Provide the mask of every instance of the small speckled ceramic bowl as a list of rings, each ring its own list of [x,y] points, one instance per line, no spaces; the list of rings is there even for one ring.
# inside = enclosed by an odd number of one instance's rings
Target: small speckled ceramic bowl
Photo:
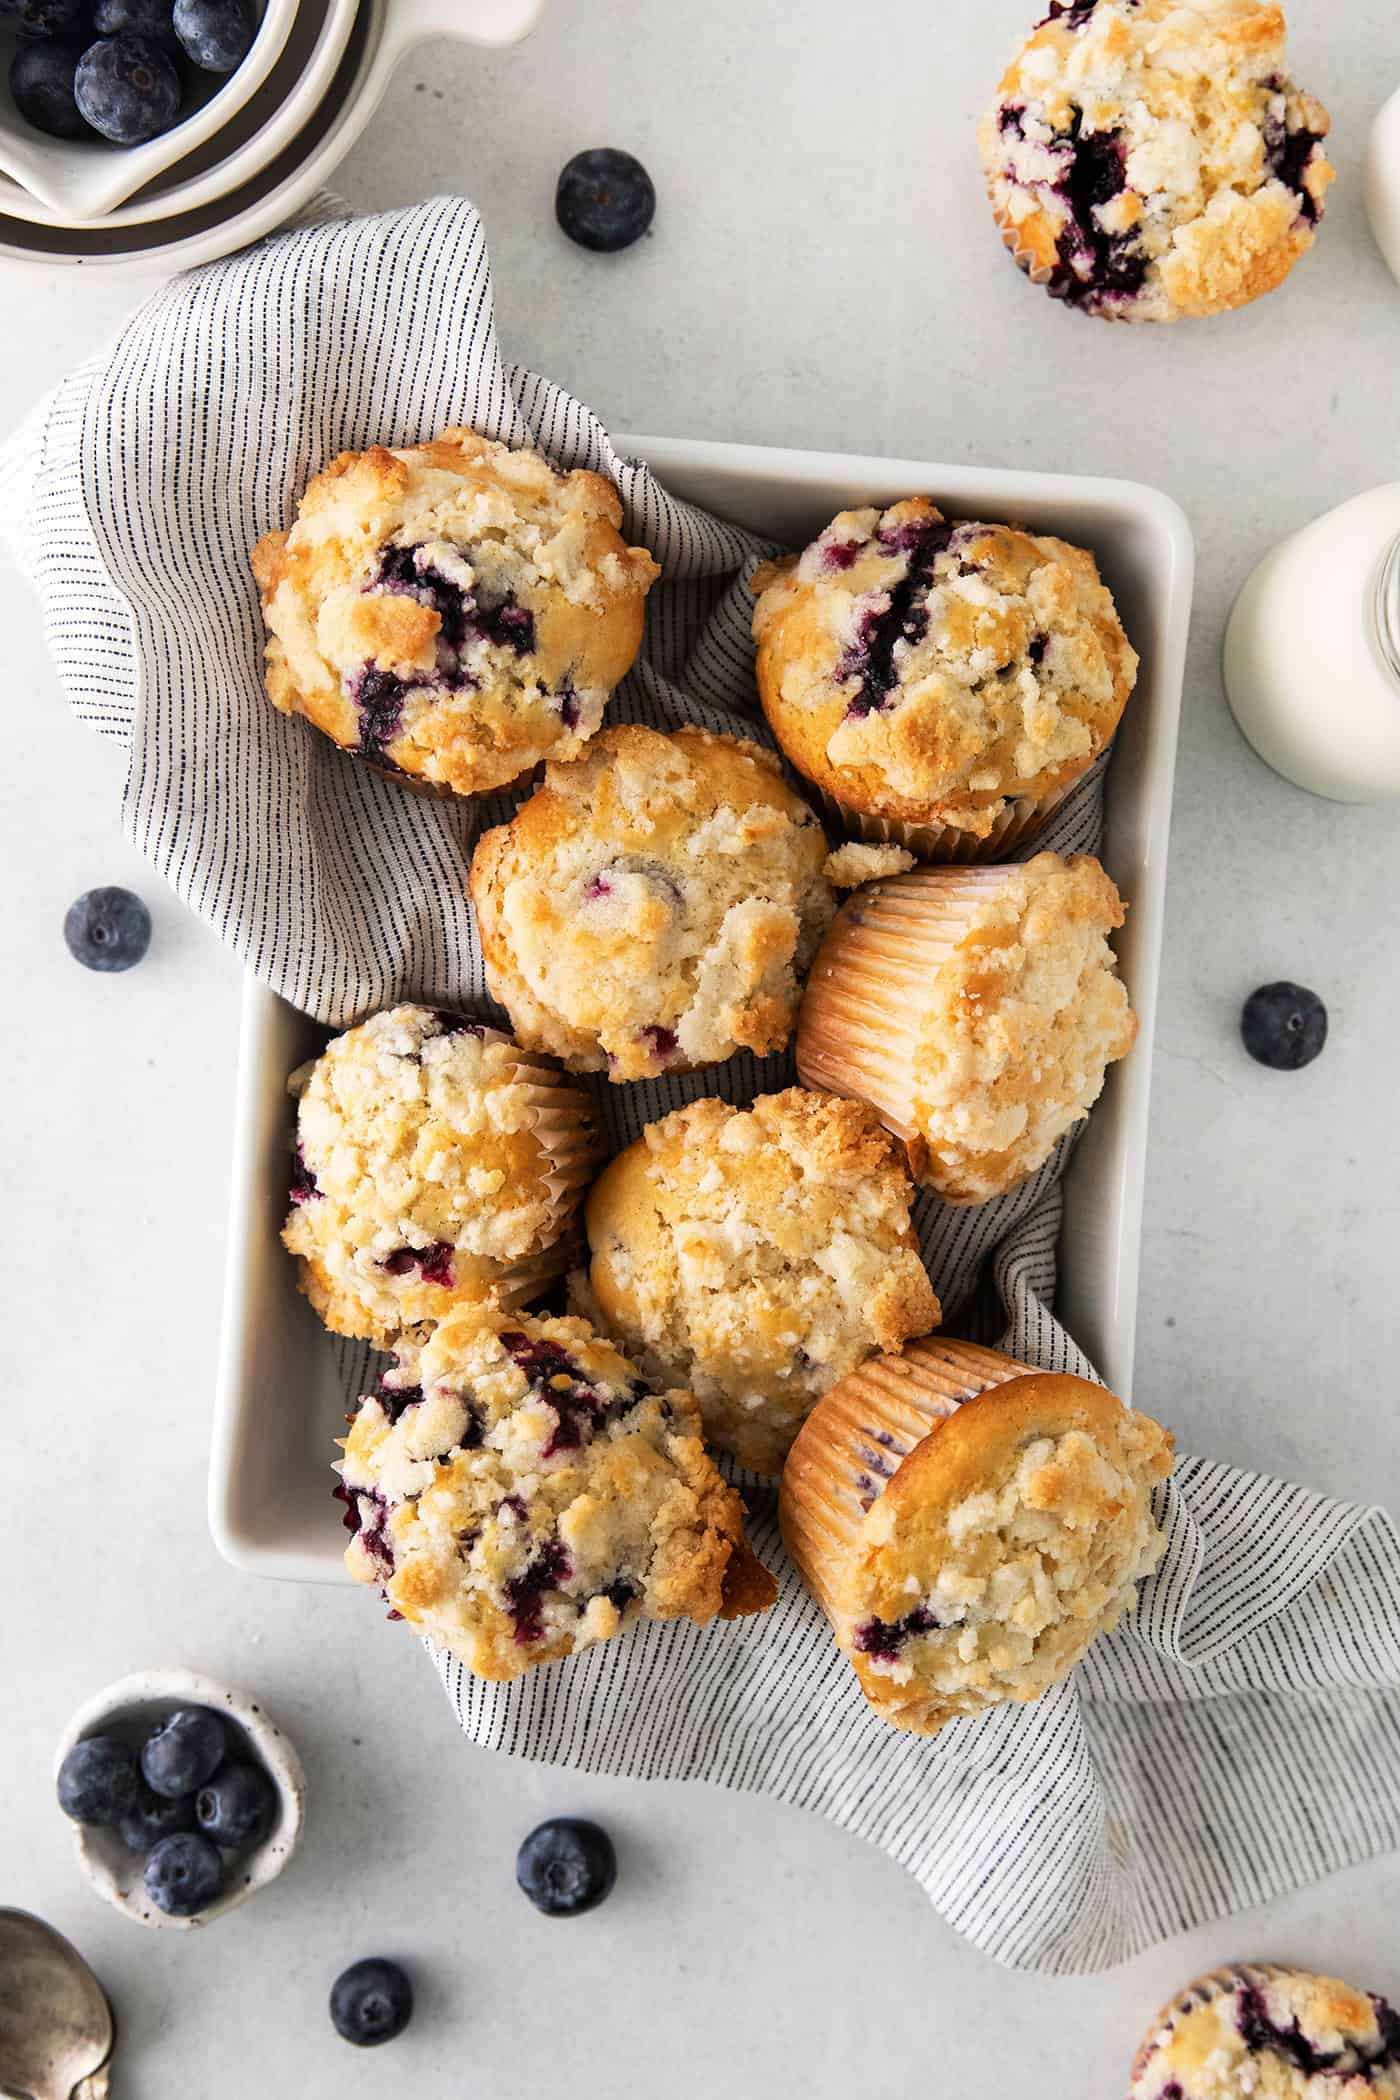
[[[232,1748],[265,1769],[278,1795],[278,1809],[270,1832],[259,1844],[237,1855],[225,1855],[227,1876],[223,1893],[201,1913],[191,1917],[169,1916],[150,1901],[144,1886],[144,1856],[128,1849],[114,1830],[71,1824],[80,1868],[97,1893],[134,1921],[153,1928],[189,1929],[213,1923],[277,1877],[298,1846],[303,1821],[305,1782],[301,1763],[293,1745],[261,1705],[242,1692],[184,1669],[142,1672],[119,1681],[87,1701],[71,1718],[56,1751],[55,1772],[76,1742],[95,1734],[111,1734],[139,1749],[154,1726],[178,1706],[205,1706],[217,1712],[226,1724]]]

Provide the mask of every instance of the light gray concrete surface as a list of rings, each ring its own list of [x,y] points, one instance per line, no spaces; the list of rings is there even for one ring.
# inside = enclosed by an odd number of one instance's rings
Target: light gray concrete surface
[[[219,1309],[238,972],[118,837],[122,758],[67,718],[24,587],[0,568],[13,760],[0,777],[6,917],[8,1195],[0,1220],[10,1365],[0,1422],[7,1528],[0,1900],[37,1909],[84,1946],[120,2005],[122,2092],[146,2100],[324,2100],[373,2092],[693,2100],[718,2092],[902,2100],[915,2089],[1058,2100],[1119,2092],[1137,2032],[1161,1996],[1199,1967],[1235,1954],[1285,1955],[1400,1992],[1394,1932],[1400,1862],[1388,1861],[1168,1945],[1104,1977],[1056,1983],[1005,1974],[954,1938],[896,1866],[797,1811],[693,1789],[578,1781],[466,1749],[418,1648],[358,1594],[243,1579],[216,1559],[203,1521],[211,1372]],[[363,208],[465,188],[487,215],[503,341],[628,429],[1129,475],[1158,483],[1185,505],[1198,538],[1198,595],[1181,750],[1144,1249],[1138,1396],[1195,1448],[1357,1499],[1400,1499],[1396,1402],[1400,813],[1311,802],[1253,760],[1222,706],[1216,656],[1230,597],[1260,552],[1293,524],[1400,469],[1400,294],[1368,240],[1358,170],[1368,119],[1400,78],[1400,20],[1386,0],[1298,0],[1295,71],[1332,106],[1339,179],[1320,246],[1284,291],[1237,317],[1147,334],[1064,314],[1017,278],[987,221],[970,129],[1031,8],[1022,0],[884,0],[877,11],[812,0],[799,11],[742,0],[559,0],[529,45],[493,56],[438,43],[408,61],[339,184]],[[210,1935],[144,1937],[80,1885],[50,1793],[49,1753],[69,1710],[105,1681],[141,1665],[182,1662],[258,1687],[300,1744],[312,1781],[306,1854],[280,1884]],[[0,281],[0,399],[6,421],[114,328],[151,280],[25,274]],[[515,1841],[546,1811],[595,1811],[618,1834],[623,1880],[605,1911],[572,1926],[538,1920],[511,1885]],[[631,255],[599,260],[569,248],[552,224],[553,177],[571,151],[606,141],[638,151],[661,194],[655,234]],[[392,2052],[359,2057],[331,2035],[323,1999],[339,1966],[378,1950],[403,1956],[420,1979],[420,2015]],[[1281,974],[1315,985],[1332,1009],[1325,1058],[1292,1079],[1253,1068],[1234,1034],[1242,995]],[[78,891],[111,880],[141,888],[157,919],[152,957],[130,978],[90,978],[67,959],[59,922]]]

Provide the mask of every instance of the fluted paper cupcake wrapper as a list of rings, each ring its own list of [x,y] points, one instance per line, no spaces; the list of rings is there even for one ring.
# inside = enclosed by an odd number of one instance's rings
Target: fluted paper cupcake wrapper
[[[826,789],[816,789],[829,829],[859,842],[901,846],[921,861],[947,865],[992,863],[1008,856],[1043,829],[1083,774],[1042,797],[1020,797],[1009,803],[984,837],[952,824],[918,823],[868,814],[845,805]]]
[[[1020,865],[964,869],[924,868],[877,883],[842,909],[811,972],[800,1011],[796,1053],[799,1075],[805,1085],[870,1102],[886,1126],[904,1144],[912,1173],[923,1175],[929,1147],[918,1123],[915,1094],[922,1023],[929,977],[953,958],[996,889],[1022,873]]]
[[[559,1070],[521,1055],[515,1067],[514,1080],[528,1092],[531,1133],[541,1148],[544,1185],[551,1212],[546,1245],[565,1232],[604,1156],[603,1142],[590,1097]]]
[[[845,1567],[859,1540],[865,1517],[909,1454],[965,1401],[994,1386],[1032,1373],[1033,1367],[975,1344],[932,1337],[909,1345],[899,1354],[875,1358],[840,1380],[810,1414],[790,1454],[780,1487],[779,1518],[785,1545],[812,1592],[839,1633],[836,1601]]]

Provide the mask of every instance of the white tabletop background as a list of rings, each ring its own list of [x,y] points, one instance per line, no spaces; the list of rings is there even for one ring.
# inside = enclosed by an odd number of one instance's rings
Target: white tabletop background
[[[205,1469],[224,1239],[239,970],[119,837],[123,757],[67,717],[25,588],[0,568],[11,762],[0,774],[8,1024],[4,1057],[9,1197],[0,1212],[10,1366],[0,1416],[5,1533],[0,1899],[41,1912],[86,1950],[120,2008],[119,2094],[146,2100],[318,2100],[384,2092],[626,2100],[779,2095],[900,2100],[917,2090],[1051,2100],[1119,2094],[1139,2028],[1171,1987],[1219,1958],[1260,1953],[1337,1969],[1400,1996],[1400,1861],[1381,1862],[1083,1981],[1008,1975],[958,1941],[896,1865],[799,1811],[707,1789],[579,1780],[466,1748],[419,1646],[358,1591],[269,1585],[223,1566],[204,1526]],[[1346,809],[1302,796],[1253,759],[1222,704],[1217,651],[1231,595],[1268,544],[1321,509],[1400,472],[1400,293],[1368,238],[1359,165],[1368,120],[1400,79],[1400,19],[1391,0],[1294,0],[1294,71],[1332,107],[1338,180],[1318,248],[1282,291],[1239,315],[1155,332],[1109,327],[1061,310],[1024,283],[1001,251],[980,190],[972,125],[1035,0],[804,0],[557,0],[532,41],[500,55],[439,43],[410,57],[338,184],[363,209],[462,188],[486,214],[503,342],[628,429],[1119,475],[1159,483],[1186,507],[1198,540],[1198,587],[1179,767],[1145,1231],[1136,1397],[1196,1449],[1361,1500],[1400,1500],[1397,1074],[1400,809]],[[80,1884],[51,1791],[51,1749],[71,1708],[135,1666],[183,1662],[256,1688],[299,1743],[311,1777],[307,1845],[283,1882],[207,1935],[143,1934]],[[0,420],[10,419],[113,330],[154,279],[28,270],[0,274]],[[552,222],[553,179],[569,153],[604,141],[636,150],[660,192],[654,236],[616,259],[570,248]],[[543,1921],[513,1888],[516,1841],[545,1813],[598,1814],[619,1842],[619,1890],[591,1919]],[[1333,1032],[1323,1059],[1297,1077],[1252,1066],[1235,1034],[1242,996],[1279,975],[1313,985],[1329,1003]],[[402,1957],[418,1983],[419,2013],[391,2052],[353,2052],[328,2027],[325,1993],[343,1964],[377,1951]],[[70,962],[59,928],[73,896],[113,880],[142,890],[156,917],[153,952],[136,973],[104,980]]]

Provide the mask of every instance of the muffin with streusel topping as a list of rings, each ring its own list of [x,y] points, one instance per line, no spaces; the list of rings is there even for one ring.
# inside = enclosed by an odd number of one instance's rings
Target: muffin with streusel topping
[[[1228,311],[1275,289],[1312,245],[1333,171],[1322,147],[1330,122],[1322,104],[1296,87],[1287,69],[1284,14],[1272,0],[1055,0],[1003,78],[978,135],[989,192],[1004,242],[1023,270],[1053,295],[1089,314],[1112,319],[1161,322]]]
[[[266,534],[252,555],[268,632],[265,675],[270,699],[284,713],[303,715],[340,747],[421,787],[465,796],[504,786],[547,757],[573,757],[599,728],[608,696],[632,665],[641,641],[645,597],[659,570],[649,554],[620,538],[621,502],[611,482],[591,472],[559,472],[540,456],[450,428],[428,444],[342,454],[308,484],[289,530]]]
[[[1279,2100],[1400,2100],[1400,2010],[1378,1994],[1361,1991],[1340,1980],[1275,1963],[1238,1963],[1198,1978],[1160,2011],[1134,2062],[1129,2100]]]
[[[509,823],[483,834],[473,857],[470,882],[490,991],[506,1008],[522,1043],[557,1055],[574,1071],[603,1071],[619,1083],[716,1063],[745,1048],[759,1055],[781,1049],[795,1024],[800,981],[836,905],[823,869],[827,841],[811,810],[785,785],[776,759],[751,742],[687,727],[667,734],[636,725],[604,731],[581,761],[548,767],[545,782]]]
[[[764,566],[754,576],[758,684],[765,714],[789,761],[821,791],[832,818],[859,836],[902,844],[924,860],[995,860],[1038,828],[1111,739],[1135,682],[1137,661],[1091,553],[1061,540],[1002,525],[950,521],[926,498],[913,496],[889,506],[842,512],[801,555]]]
[[[388,1347],[399,1334],[441,1318],[461,1303],[528,1303],[567,1268],[574,1243],[569,1228],[601,1150],[588,1099],[553,1066],[527,1055],[506,1035],[459,1015],[404,1004],[374,1016],[336,1038],[290,1081],[298,1102],[296,1152],[284,1242],[298,1260],[301,1288],[331,1330]]]
[[[952,1204],[981,1204],[1009,1191],[1043,1165],[1061,1136],[1086,1117],[1101,1092],[1109,1065],[1127,1054],[1138,1029],[1108,938],[1123,922],[1125,907],[1110,877],[1094,857],[1041,853],[1026,863],[992,867],[919,869],[860,889],[838,914],[810,973],[799,1020],[796,1060],[803,1084],[869,1103],[904,1147],[911,1173]]]
[[[932,1735],[954,1718],[1042,1696],[1135,1604],[1137,1586],[1158,1563],[1166,1542],[1152,1510],[1152,1488],[1171,1471],[1172,1438],[1158,1424],[1087,1380],[1041,1372],[994,1351],[933,1337],[870,1361],[841,1380],[813,1410],[787,1457],[780,1493],[780,1520],[788,1550],[828,1618],[873,1710],[895,1727]]]
[[[937,1325],[940,1306],[920,1259],[909,1219],[913,1190],[894,1148],[870,1110],[796,1088],[756,1099],[746,1111],[707,1097],[658,1121],[610,1164],[590,1193],[586,1209],[591,1301],[607,1328],[660,1380],[687,1385],[701,1404],[708,1441],[757,1472],[775,1474],[805,1414],[842,1374],[867,1357]]]
[[[484,1678],[507,1679],[616,1634],[644,1618],[708,1621],[764,1610],[777,1588],[746,1542],[742,1498],[723,1481],[704,1449],[695,1401],[684,1391],[653,1391],[629,1362],[578,1319],[536,1319],[462,1307],[443,1320],[422,1349],[407,1346],[375,1395],[365,1398],[351,1426],[340,1470],[351,1540],[345,1560],[355,1579],[376,1584],[397,1613]]]

